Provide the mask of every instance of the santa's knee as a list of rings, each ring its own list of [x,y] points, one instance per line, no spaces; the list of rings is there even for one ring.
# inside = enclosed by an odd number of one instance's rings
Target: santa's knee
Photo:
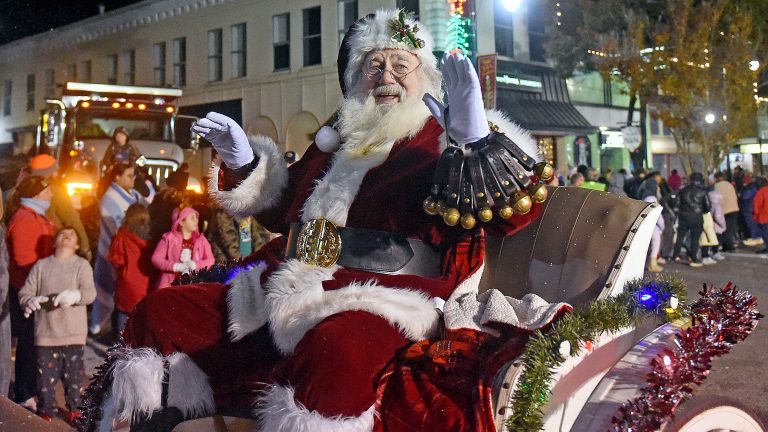
[[[298,411],[326,418],[364,419],[372,416],[379,376],[388,363],[408,342],[392,324],[377,315],[360,311],[349,311],[330,316],[316,326],[305,335],[279,373],[278,380],[280,384],[273,389],[264,402],[268,405],[292,405],[289,411],[295,407]]]

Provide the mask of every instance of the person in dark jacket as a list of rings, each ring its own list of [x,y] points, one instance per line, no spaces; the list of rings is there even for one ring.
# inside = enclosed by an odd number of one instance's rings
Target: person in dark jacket
[[[746,246],[758,246],[763,244],[763,240],[760,236],[760,230],[758,225],[753,216],[754,200],[757,190],[755,182],[750,180],[746,181],[741,190],[740,197],[740,211],[746,226],[746,234],[748,238],[744,240],[743,244]]]
[[[663,179],[659,186],[661,194],[660,204],[662,205],[662,217],[665,223],[665,227],[662,233],[661,242],[661,258],[658,260],[660,264],[664,264],[668,260],[672,259],[674,248],[674,226],[677,219],[677,213],[679,209],[679,201],[678,192],[672,189],[666,180]]]
[[[703,230],[703,214],[711,211],[711,205],[708,194],[703,175],[697,172],[690,174],[688,184],[680,190],[679,196],[680,204],[680,209],[678,215],[678,232],[673,254],[676,261],[679,257],[680,251],[687,235],[689,238],[689,243],[687,248],[689,262],[692,267],[700,267],[703,265],[698,258],[699,246],[699,239]]]

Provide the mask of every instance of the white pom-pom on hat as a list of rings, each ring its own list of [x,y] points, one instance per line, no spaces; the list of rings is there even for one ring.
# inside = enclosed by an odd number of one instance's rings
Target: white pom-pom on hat
[[[316,134],[315,139],[315,143],[320,150],[326,153],[332,153],[340,148],[341,140],[339,133],[335,128],[328,126],[323,126]]]

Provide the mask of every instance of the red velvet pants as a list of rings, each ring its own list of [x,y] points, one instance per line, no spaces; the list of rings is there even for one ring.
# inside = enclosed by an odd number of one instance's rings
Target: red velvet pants
[[[254,392],[271,383],[294,387],[296,400],[308,409],[326,416],[358,416],[374,404],[380,375],[390,361],[409,343],[398,330],[381,317],[362,311],[347,311],[327,317],[306,334],[289,357],[283,357],[274,346],[267,326],[237,342],[230,342],[227,332],[226,285],[209,283],[165,288],[154,292],[137,306],[126,326],[124,337],[129,348],[154,347],[165,356],[179,351],[189,355],[208,376],[219,408],[253,407]]]

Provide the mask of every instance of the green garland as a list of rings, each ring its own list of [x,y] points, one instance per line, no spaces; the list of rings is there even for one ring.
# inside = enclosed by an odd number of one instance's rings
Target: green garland
[[[523,370],[512,398],[512,409],[513,413],[507,421],[507,429],[513,431],[540,431],[543,426],[543,407],[549,399],[554,370],[566,360],[560,353],[560,344],[567,340],[570,344],[570,355],[575,356],[584,342],[593,342],[602,332],[614,333],[623,328],[635,326],[646,317],[656,316],[666,321],[671,321],[682,317],[687,292],[685,283],[679,277],[668,275],[660,275],[652,278],[648,277],[628,282],[622,294],[612,298],[592,301],[587,307],[577,309],[559,319],[547,332],[537,331],[532,334],[527,344],[523,364]]]

